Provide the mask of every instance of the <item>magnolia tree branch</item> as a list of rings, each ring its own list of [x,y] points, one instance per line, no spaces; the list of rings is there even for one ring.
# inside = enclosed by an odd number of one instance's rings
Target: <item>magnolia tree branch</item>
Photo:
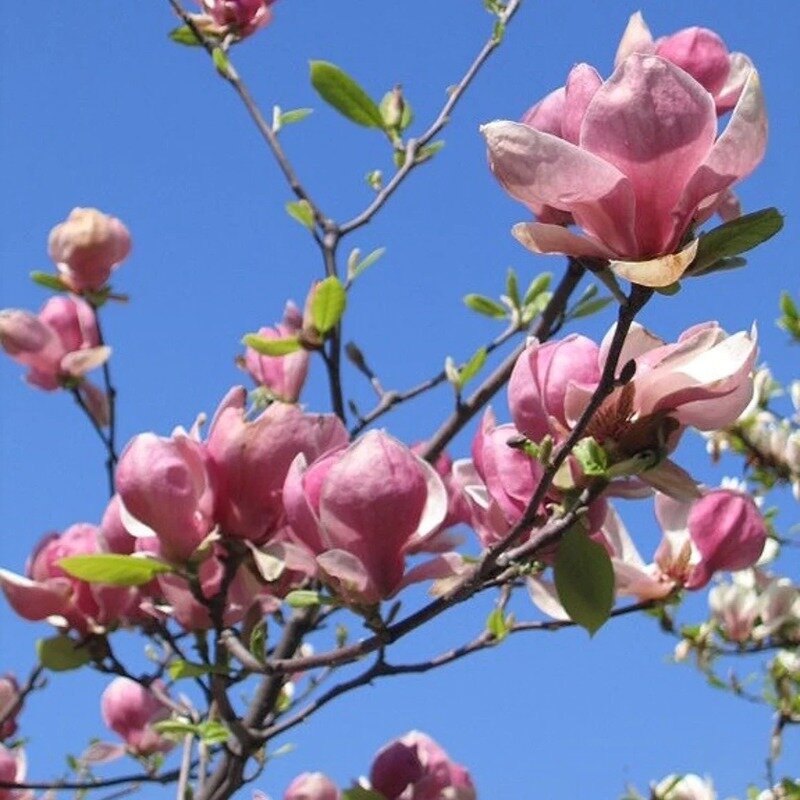
[[[461,98],[485,62],[501,43],[502,35],[495,30],[469,67],[460,81],[450,90],[448,98],[433,122],[419,138],[409,140],[405,148],[405,158],[402,165],[383,188],[378,193],[368,207],[355,217],[339,226],[340,235],[345,235],[367,224],[375,216],[412,170],[423,162],[418,159],[420,152],[449,122],[450,116]],[[498,18],[497,23],[502,30],[520,8],[522,0],[510,0]]]
[[[433,464],[451,441],[463,428],[491,399],[508,381],[518,358],[525,349],[526,344],[522,343],[514,349],[492,373],[485,379],[468,399],[463,401],[427,442],[421,456]],[[584,266],[574,259],[570,259],[568,266],[532,333],[540,341],[546,341],[558,327],[558,321],[563,317],[569,298],[586,272]]]
[[[116,447],[116,405],[117,391],[112,379],[109,362],[107,359],[102,365],[102,371],[105,393],[108,405],[108,432],[105,441],[107,452],[106,468],[109,480],[110,494],[112,498],[115,491],[114,479],[116,466],[119,459]],[[106,344],[101,323],[99,309],[95,308],[94,312],[95,324],[98,336],[98,343],[101,347]]]

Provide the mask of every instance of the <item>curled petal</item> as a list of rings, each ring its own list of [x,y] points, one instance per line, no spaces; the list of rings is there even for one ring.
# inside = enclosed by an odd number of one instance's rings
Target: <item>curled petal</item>
[[[660,288],[668,286],[678,281],[694,260],[700,240],[695,239],[679,252],[645,261],[624,261],[612,260],[609,264],[610,269],[617,275],[633,283],[652,288]]]

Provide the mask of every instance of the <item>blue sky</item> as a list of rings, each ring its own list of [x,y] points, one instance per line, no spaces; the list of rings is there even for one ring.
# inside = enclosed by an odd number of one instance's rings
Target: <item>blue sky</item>
[[[79,4],[11,4],[4,9],[0,141],[5,190],[0,198],[0,307],[38,308],[47,296],[26,278],[30,269],[48,269],[46,233],[76,205],[96,206],[123,219],[133,233],[134,251],[113,282],[133,300],[104,314],[119,398],[120,442],[145,429],[165,434],[213,407],[242,376],[233,364],[241,334],[277,320],[287,297],[301,302],[322,267],[313,241],[282,209],[291,195],[241,105],[201,53],[169,43],[165,33],[176,24],[166,2],[128,3],[87,0]],[[758,321],[764,358],[784,382],[796,376],[796,355],[774,325],[780,289],[797,290],[798,92],[795,67],[798,12],[794,0],[676,3],[528,3],[445,131],[446,149],[409,179],[377,219],[346,242],[342,252],[386,246],[388,252],[352,291],[345,335],[359,343],[386,387],[404,388],[438,371],[446,355],[463,358],[498,332],[494,324],[465,310],[460,298],[468,291],[499,295],[509,264],[525,279],[545,269],[560,273],[562,260],[529,255],[509,235],[509,227],[527,216],[489,176],[478,125],[495,118],[514,118],[562,82],[573,63],[587,60],[607,75],[628,16],[640,6],[656,36],[696,23],[718,30],[732,49],[749,53],[761,72],[771,119],[770,147],[763,165],[739,190],[746,211],[776,205],[787,215],[785,232],[752,255],[747,269],[687,282],[679,296],[654,300],[642,320],[667,339],[698,320],[717,319],[732,332]],[[693,670],[667,663],[672,644],[646,619],[627,619],[610,624],[592,642],[580,631],[521,636],[494,650],[424,677],[394,678],[333,705],[288,737],[296,750],[269,765],[259,786],[277,798],[298,771],[322,769],[342,784],[367,769],[372,755],[385,741],[414,727],[427,731],[472,771],[482,798],[609,798],[672,771],[713,774],[723,798],[762,778],[770,715],[708,688]],[[372,196],[362,177],[375,168],[391,173],[390,153],[380,134],[353,126],[322,105],[308,83],[308,59],[330,60],[351,72],[376,97],[400,82],[417,115],[413,133],[425,128],[484,40],[492,23],[479,0],[443,0],[437,3],[280,0],[273,25],[236,50],[232,59],[264,109],[315,107],[312,117],[282,133],[284,144],[303,181],[326,212],[341,221],[359,211]],[[19,366],[4,358],[0,363],[0,550],[2,565],[19,570],[38,537],[78,521],[98,521],[106,499],[101,448],[68,398],[35,391],[22,384]],[[53,676],[48,691],[32,698],[24,717],[31,775],[42,779],[62,772],[61,752],[80,752],[91,736],[103,735],[97,700],[103,678],[84,672]],[[460,644],[480,631],[492,601],[485,596],[399,646],[408,656]],[[427,437],[453,404],[446,388],[397,410],[382,423],[406,442]],[[24,674],[33,661],[33,642],[47,626],[23,624],[1,605],[1,668]],[[651,511],[647,508],[626,519],[645,553],[657,539]],[[686,446],[684,463],[713,484],[724,474],[710,469],[697,439]],[[313,410],[328,410],[321,365],[317,363],[303,401]],[[347,373],[349,395],[368,408],[371,390],[358,375]],[[610,311],[581,329],[599,336],[611,322]],[[784,766],[800,762],[800,749],[790,732]],[[453,455],[466,456],[472,428],[453,446]],[[534,616],[527,602],[517,603],[517,614]],[[784,530],[793,523],[793,507],[786,505]],[[785,566],[797,578],[796,561]]]

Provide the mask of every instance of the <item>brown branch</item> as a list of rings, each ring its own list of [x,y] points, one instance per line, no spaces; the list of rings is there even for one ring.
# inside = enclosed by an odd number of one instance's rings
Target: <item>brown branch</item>
[[[339,226],[340,235],[345,235],[369,223],[414,168],[425,162],[418,159],[422,150],[448,123],[451,115],[457,104],[485,62],[501,43],[501,38],[493,34],[484,45],[461,79],[450,92],[447,100],[431,125],[419,138],[408,140],[404,153],[404,161],[402,165],[383,188],[379,191],[367,208],[349,221]],[[503,27],[511,20],[521,6],[522,0],[509,0],[504,11],[497,19]]]

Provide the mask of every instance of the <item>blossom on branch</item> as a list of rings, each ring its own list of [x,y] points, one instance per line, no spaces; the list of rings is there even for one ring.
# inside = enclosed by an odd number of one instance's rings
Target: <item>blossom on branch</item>
[[[589,64],[574,67],[563,90],[527,114],[523,122],[497,121],[483,126],[492,171],[506,191],[542,218],[540,222],[516,224],[512,233],[526,247],[537,253],[556,253],[611,262],[612,269],[633,282],[658,288],[675,282],[693,261],[697,244],[685,242],[692,226],[731,208],[730,187],[750,173],[762,159],[765,150],[767,123],[758,73],[751,67],[726,129],[718,137],[715,98],[687,72],[663,57],[635,52],[622,60],[606,82]],[[576,235],[562,226],[573,220],[585,233]]]
[[[284,795],[284,800],[339,800],[341,793],[334,783],[321,772],[305,773],[298,776],[291,782]]]

